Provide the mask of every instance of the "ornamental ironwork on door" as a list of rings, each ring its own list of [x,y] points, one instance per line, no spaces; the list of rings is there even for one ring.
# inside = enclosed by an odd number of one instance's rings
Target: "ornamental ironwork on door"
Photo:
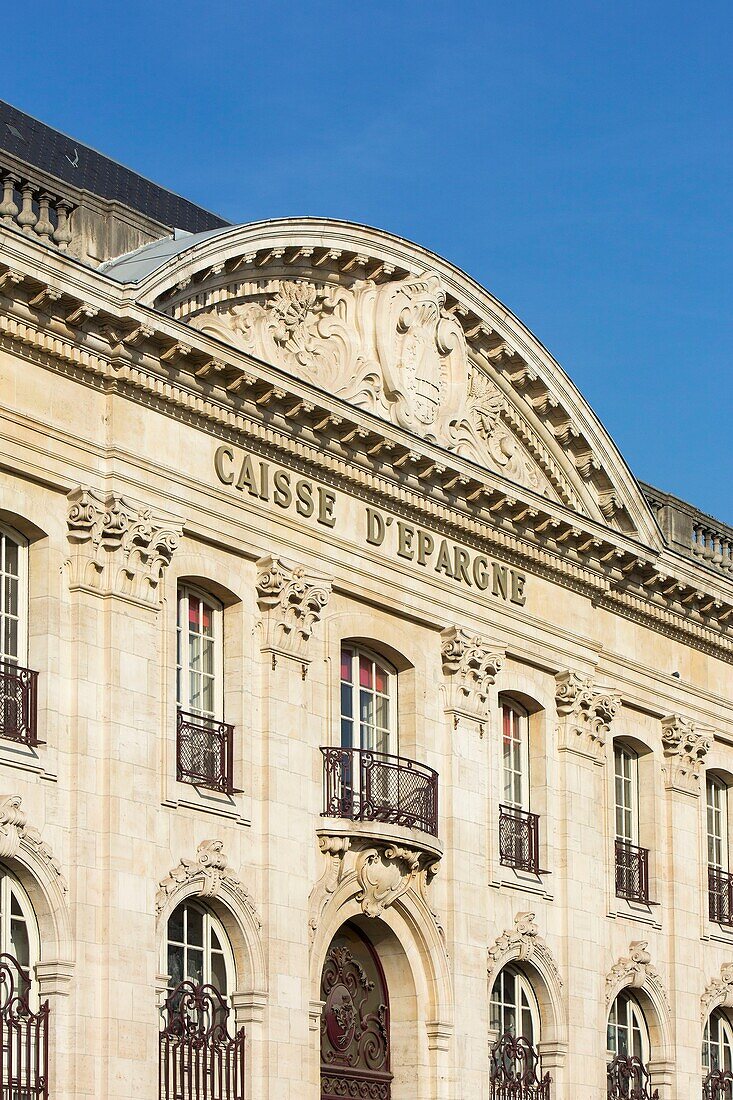
[[[48,1100],[48,1029],[49,1001],[44,1002],[35,1013],[29,1006],[31,978],[12,955],[3,952],[0,956],[0,1095],[4,1100]]]
[[[228,1027],[229,1008],[215,986],[184,981],[169,994],[162,1011],[163,1027],[159,1037],[159,1100],[244,1100],[245,1033],[243,1027],[232,1036]]]
[[[550,1100],[551,1079],[549,1073],[542,1075],[540,1057],[536,1048],[524,1036],[515,1036],[507,1031],[491,1049],[490,1076],[490,1100]]]
[[[368,941],[354,928],[346,926],[333,940],[322,971],[321,996],[324,1003],[321,1020],[321,1100],[340,1100],[345,1097],[367,1100],[390,1100],[392,1075],[390,1069],[389,1008],[387,987],[379,960]]]

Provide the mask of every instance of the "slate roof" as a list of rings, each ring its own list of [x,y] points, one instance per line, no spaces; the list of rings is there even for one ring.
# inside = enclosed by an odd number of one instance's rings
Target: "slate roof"
[[[116,200],[166,226],[196,233],[229,225],[227,221],[145,178],[75,139],[69,137],[0,100],[0,150],[4,150],[21,160],[80,189],[85,189],[105,199]]]

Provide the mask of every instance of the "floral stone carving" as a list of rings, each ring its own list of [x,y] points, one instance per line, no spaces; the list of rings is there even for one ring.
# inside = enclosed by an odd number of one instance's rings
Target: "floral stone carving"
[[[720,977],[712,980],[707,986],[701,997],[701,1021],[704,1023],[711,1011],[716,1007],[733,1008],[733,963],[726,963],[721,966]]]
[[[678,715],[671,715],[662,719],[662,742],[665,761],[664,768],[666,784],[669,788],[692,794],[698,794],[700,787],[700,777],[705,757],[710,749],[711,737],[697,731],[690,720]]]
[[[349,287],[300,279],[269,279],[248,288],[248,299],[215,311],[202,312],[189,319],[190,324],[282,368],[355,405],[500,472],[512,480],[555,498],[549,480],[503,419],[505,398],[495,383],[477,364],[470,364],[465,334],[459,320],[445,309],[446,292],[439,274],[430,271],[378,284],[371,280],[356,281]]]
[[[221,840],[211,839],[199,843],[194,859],[182,858],[177,866],[170,871],[160,882],[156,897],[156,916],[160,915],[167,905],[169,898],[185,884],[194,883],[198,886],[198,896],[205,898],[217,897],[222,891],[228,890],[234,893],[252,916],[257,926],[261,927],[261,922],[248,891],[235,871],[229,866]]]
[[[454,626],[441,632],[441,655],[444,674],[446,678],[446,691],[447,709],[480,720],[487,719],[490,700],[490,689],[503,665],[503,655],[485,639],[462,628]]]
[[[287,565],[276,557],[268,556],[257,560],[257,577],[256,581],[258,605],[262,614],[263,636],[262,649],[306,661],[308,645],[314,628],[319,621],[330,596],[331,582],[325,578],[308,575],[303,567]]]
[[[534,913],[523,910],[515,915],[513,929],[506,929],[494,942],[487,952],[489,978],[493,977],[506,963],[515,960],[532,960],[544,974],[552,979],[558,989],[562,988],[563,983],[553,956],[544,939],[540,936]]]
[[[651,956],[647,949],[648,945],[647,941],[632,941],[629,947],[629,955],[618,960],[611,969],[606,978],[606,1004],[608,1008],[621,989],[629,987],[639,989],[645,986],[651,986],[655,988],[660,998],[668,1005],[668,999],[658,971],[651,963]]]
[[[104,496],[81,486],[69,493],[67,514],[68,538],[72,548],[72,555],[68,562],[70,586],[107,595],[112,593],[153,605],[158,602],[159,585],[180,541],[181,527],[154,516],[151,510],[142,508],[113,492]]]
[[[561,749],[571,750],[586,756],[600,764],[604,761],[605,746],[612,722],[621,706],[620,697],[608,691],[596,688],[592,680],[572,671],[565,671],[556,676],[556,705],[559,722],[558,733],[558,744]]]
[[[65,895],[68,891],[68,885],[62,874],[61,866],[54,856],[50,847],[42,840],[40,832],[27,824],[27,816],[23,810],[21,796],[0,796],[0,858],[13,859],[25,852],[41,862]]]

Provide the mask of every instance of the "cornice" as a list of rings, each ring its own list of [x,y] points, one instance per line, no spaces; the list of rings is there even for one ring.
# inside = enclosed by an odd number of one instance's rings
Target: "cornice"
[[[673,551],[649,547],[532,492],[349,405],[151,309],[132,304],[109,280],[33,242],[17,242],[18,262],[0,261],[0,344],[17,355],[91,385],[145,403],[216,436],[303,471],[372,502],[589,596],[595,603],[730,661],[733,657],[730,621],[733,605],[732,587]],[[20,264],[20,251],[31,253]]]

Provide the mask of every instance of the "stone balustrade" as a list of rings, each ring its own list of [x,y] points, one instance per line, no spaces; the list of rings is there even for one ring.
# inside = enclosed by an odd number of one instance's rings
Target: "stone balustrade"
[[[62,251],[66,251],[71,241],[70,217],[76,205],[64,197],[54,193],[13,171],[0,170],[0,177],[2,184],[2,200],[0,204],[0,222],[17,225],[28,236],[35,236],[56,246]]]

